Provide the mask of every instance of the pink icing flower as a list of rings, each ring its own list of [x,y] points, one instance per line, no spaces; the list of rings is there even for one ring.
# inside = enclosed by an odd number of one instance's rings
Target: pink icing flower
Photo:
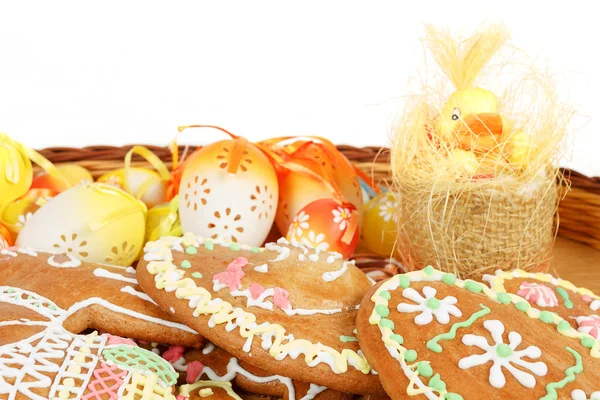
[[[600,339],[600,317],[593,315],[585,316],[577,317],[576,320],[578,324],[578,331],[582,333],[586,333],[590,335],[596,339]]]
[[[176,400],[187,400],[188,398],[188,397],[181,395],[177,395],[176,398]]]
[[[128,345],[137,347],[137,345],[133,340],[113,335],[106,333],[107,339],[106,345]]]
[[[523,297],[531,303],[535,303],[537,305],[541,307],[555,307],[559,305],[558,300],[553,290],[545,285],[534,283],[523,282],[520,286],[518,292],[517,290],[517,295]]]
[[[249,288],[250,293],[253,300],[257,300],[260,295],[265,291],[265,288],[259,284],[255,283],[252,283]]]
[[[177,362],[182,356],[183,358],[184,350],[185,350],[183,346],[174,345],[170,345],[168,350],[167,350],[162,354],[162,358],[163,358],[168,361],[168,362],[173,363]]]
[[[248,264],[248,260],[244,257],[239,257],[230,264],[225,271],[214,275],[213,280],[221,284],[227,285],[231,291],[238,290],[241,286],[241,281],[245,274],[242,269],[242,268]]]
[[[197,381],[201,374],[203,370],[204,366],[200,361],[192,361],[187,365],[186,372],[186,383],[191,384]]]
[[[589,303],[590,303],[594,300],[588,295],[582,295],[581,298],[584,302]]]
[[[284,289],[279,287],[275,287],[274,290],[273,301],[276,306],[282,309],[289,309],[291,306],[288,297],[290,296],[289,295],[288,291]]]

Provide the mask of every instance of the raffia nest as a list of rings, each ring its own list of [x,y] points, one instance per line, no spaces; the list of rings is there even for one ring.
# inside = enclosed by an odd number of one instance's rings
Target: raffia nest
[[[433,265],[466,278],[477,278],[498,268],[545,270],[558,223],[554,216],[558,203],[557,183],[559,179],[558,160],[563,152],[565,135],[572,111],[558,100],[553,79],[535,69],[532,62],[517,62],[518,51],[512,50],[508,59],[489,66],[491,74],[484,76],[480,72],[505,44],[509,36],[503,26],[493,26],[467,39],[456,39],[447,32],[428,27],[425,42],[452,89],[441,81],[439,72],[433,87],[428,84],[429,75],[410,99],[395,124],[392,151],[392,166],[395,190],[399,194],[400,214],[398,253],[402,263],[410,270]],[[476,80],[487,90],[475,87]],[[492,93],[499,94],[494,104]]]

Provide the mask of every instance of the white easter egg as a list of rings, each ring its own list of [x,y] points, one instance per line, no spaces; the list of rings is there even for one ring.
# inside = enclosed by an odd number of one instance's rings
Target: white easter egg
[[[260,246],[267,236],[273,223],[277,207],[278,195],[277,177],[274,168],[268,158],[255,146],[244,139],[218,141],[197,151],[191,156],[183,173],[179,189],[179,207],[180,219],[183,232],[191,232],[197,235],[232,242]]]
[[[18,236],[16,244],[19,247],[69,254],[81,260],[125,266],[129,265],[136,259],[142,248],[144,239],[146,208],[144,204],[122,190],[109,185],[94,183],[70,188],[51,199],[28,219]]]

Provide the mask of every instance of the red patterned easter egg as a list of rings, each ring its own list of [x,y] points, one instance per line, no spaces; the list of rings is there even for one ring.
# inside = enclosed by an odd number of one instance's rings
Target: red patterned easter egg
[[[362,211],[362,194],[358,177],[351,163],[337,149],[315,142],[307,142],[292,153],[292,160],[320,176],[325,180],[334,182],[344,200],[354,205],[360,215]],[[315,200],[334,197],[329,188],[321,181],[294,171],[285,171],[279,175],[280,194],[279,205],[277,212],[276,224],[283,233],[291,223],[294,216],[304,207]]]
[[[56,166],[56,168],[62,177],[50,175],[45,171],[40,172],[34,176],[31,188],[48,189],[55,195],[73,186],[80,184],[88,184],[93,182],[93,177],[89,171],[83,167],[76,164],[65,164]]]
[[[198,150],[187,160],[179,188],[179,214],[183,232],[191,232],[197,235],[224,241],[258,246],[262,245],[272,226],[277,207],[278,193],[277,177],[273,165],[263,152],[243,138],[237,138],[213,143]]]
[[[293,219],[288,229],[287,238],[290,242],[298,242],[310,247],[317,248],[323,251],[338,252],[346,259],[351,256],[358,243],[359,236],[358,223],[358,214],[352,207],[342,206],[332,199],[320,199],[309,204],[301,210]],[[348,233],[350,237],[347,244],[343,241],[344,235]]]

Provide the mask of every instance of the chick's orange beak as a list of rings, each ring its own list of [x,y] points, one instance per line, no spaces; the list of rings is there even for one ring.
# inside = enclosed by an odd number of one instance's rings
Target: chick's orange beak
[[[503,124],[501,116],[496,113],[481,113],[468,115],[458,124],[455,130],[459,140],[460,147],[466,150],[473,151],[477,153],[485,153],[497,147],[500,143],[503,130]]]

